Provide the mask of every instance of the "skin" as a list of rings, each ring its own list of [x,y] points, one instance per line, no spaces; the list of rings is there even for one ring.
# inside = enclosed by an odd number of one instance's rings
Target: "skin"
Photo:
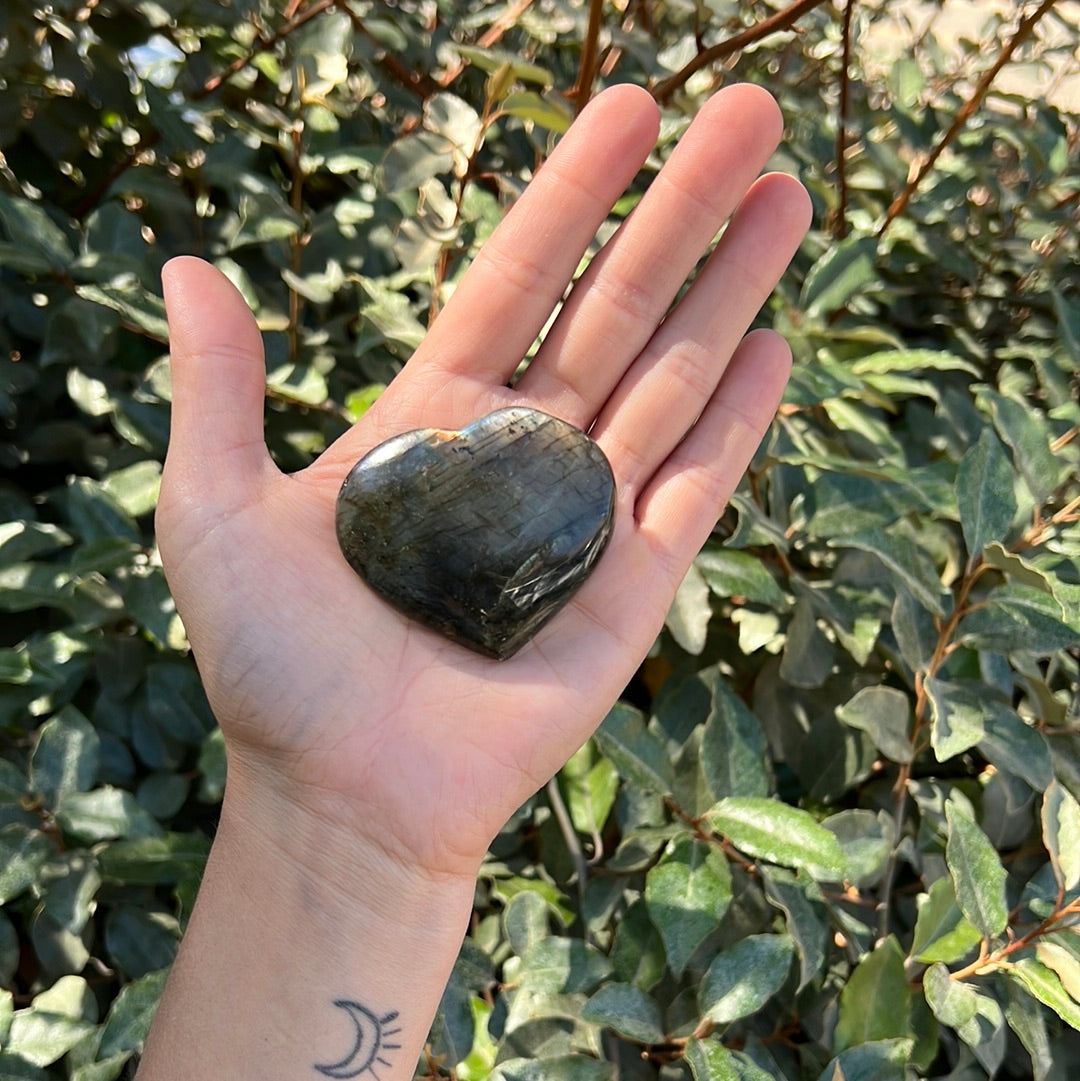
[[[648,93],[629,85],[613,88],[594,98],[480,253],[416,354],[363,420],[301,473],[285,476],[270,461],[263,439],[264,367],[258,330],[241,297],[217,270],[193,258],[174,259],[164,271],[173,367],[173,428],[158,512],[158,536],[165,568],[229,752],[229,776],[221,823],[197,905],[140,1068],[139,1081],[191,1078],[317,1078],[315,1063],[338,1061],[349,1049],[353,1029],[333,1003],[344,995],[381,1016],[398,1010],[396,1048],[378,1081],[410,1078],[469,917],[475,876],[492,836],[596,728],[654,641],[685,571],[709,534],[773,416],[791,365],[787,345],[772,331],[745,332],[796,249],[810,221],[809,199],[793,177],[759,174],[779,141],[783,123],[773,99],[760,88],[738,84],[707,102],[636,210],[575,285],[531,366],[512,389],[506,384],[560,300],[596,230],[655,144],[659,115]],[[350,465],[381,440],[415,427],[460,427],[486,412],[512,404],[532,405],[590,431],[612,463],[618,490],[614,535],[595,572],[571,603],[512,660],[499,663],[473,654],[407,621],[366,589],[340,556],[334,530],[335,496]],[[726,221],[723,237],[691,288],[668,314],[677,292]]]

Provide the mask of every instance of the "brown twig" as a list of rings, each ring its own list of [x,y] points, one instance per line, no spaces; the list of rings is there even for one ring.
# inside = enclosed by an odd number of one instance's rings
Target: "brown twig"
[[[590,0],[587,29],[582,49],[577,79],[573,88],[566,95],[573,101],[576,115],[581,112],[590,99],[596,74],[599,36],[603,13],[603,0]]]
[[[842,22],[842,47],[836,143],[836,167],[838,202],[831,221],[832,234],[837,239],[842,239],[847,233],[846,211],[848,195],[846,173],[846,158],[848,139],[848,121],[850,113],[850,73],[852,37],[851,28],[853,13],[857,0],[845,0]]]
[[[876,234],[879,239],[887,230],[893,221],[903,213],[910,201],[945,149],[951,144],[968,121],[981,105],[993,81],[1009,61],[1016,49],[1030,37],[1037,23],[1055,4],[1058,0],[1044,0],[1037,9],[1022,19],[1014,35],[1006,44],[994,62],[978,81],[969,99],[958,111],[950,126],[888,209],[883,223]]]
[[[822,4],[826,0],[796,0],[792,4],[754,26],[700,52],[679,71],[654,86],[651,91],[656,102],[665,103],[695,73],[708,65],[729,55],[775,32],[788,28],[806,13]]]
[[[534,0],[515,0],[491,25],[476,41],[477,48],[490,48],[497,44],[508,30],[515,26],[518,20],[531,5]],[[456,62],[449,67],[437,81],[440,87],[446,88],[459,76],[466,65],[465,59],[459,56]]]

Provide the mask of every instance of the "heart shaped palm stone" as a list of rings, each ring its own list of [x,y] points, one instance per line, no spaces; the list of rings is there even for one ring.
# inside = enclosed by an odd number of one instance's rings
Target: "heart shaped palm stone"
[[[374,591],[414,620],[475,651],[501,660],[512,655],[564,606],[587,577],[605,547],[612,528],[616,484],[609,464],[599,447],[579,429],[539,411],[518,407],[495,411],[460,431],[425,429],[405,433],[380,444],[359,461],[346,477],[337,501],[336,526],[340,547],[349,564]]]

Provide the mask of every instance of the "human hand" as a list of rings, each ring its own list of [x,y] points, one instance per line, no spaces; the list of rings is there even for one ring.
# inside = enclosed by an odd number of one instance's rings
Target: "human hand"
[[[257,326],[243,301],[222,275],[195,259],[174,260],[165,273],[173,368],[173,429],[158,514],[159,539],[166,571],[229,750],[230,786],[289,814],[308,815],[404,864],[451,876],[473,876],[488,843],[514,809],[549,778],[599,723],[653,642],[686,569],[708,535],[772,417],[788,373],[789,350],[772,331],[743,334],[795,251],[809,221],[809,202],[798,182],[784,175],[758,176],[781,135],[780,113],[766,92],[745,84],[721,91],[706,104],[635,211],[577,282],[530,367],[512,389],[506,384],[561,298],[597,228],[654,145],[658,112],[646,92],[626,85],[604,92],[587,108],[476,259],[419,350],[367,415],[305,471],[286,477],[272,464],[263,441],[264,368]],[[512,403],[531,405],[590,431],[614,467],[618,494],[613,536],[594,573],[572,602],[510,661],[481,658],[410,622],[371,593],[340,556],[333,527],[336,494],[351,465],[380,440],[417,427],[455,428]],[[721,242],[685,297],[667,314],[688,275],[733,211]]]

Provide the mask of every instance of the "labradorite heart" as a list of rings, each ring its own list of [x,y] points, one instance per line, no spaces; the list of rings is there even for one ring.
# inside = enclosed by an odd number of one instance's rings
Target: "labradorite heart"
[[[611,533],[615,488],[611,467],[597,445],[581,431],[552,416],[527,408],[508,408],[489,414],[458,432],[424,428],[395,437],[372,449],[349,473],[337,498],[336,533],[345,558],[370,587],[406,615],[466,647],[500,660],[511,656],[565,605],[593,568]]]

